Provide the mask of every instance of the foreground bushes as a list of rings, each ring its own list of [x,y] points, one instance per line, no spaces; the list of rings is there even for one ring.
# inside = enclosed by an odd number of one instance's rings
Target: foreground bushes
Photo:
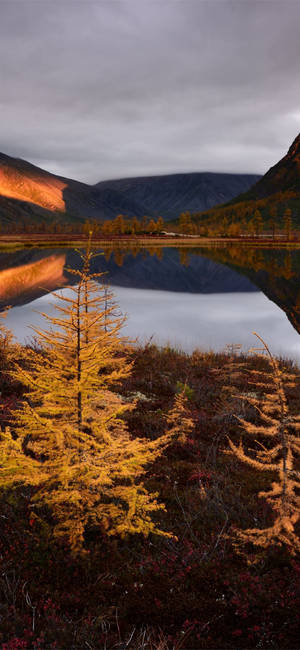
[[[153,440],[159,438],[165,427],[165,420],[181,382],[188,386],[189,414],[196,426],[186,440],[174,442],[165,455],[157,459],[146,477],[145,484],[150,491],[158,491],[168,510],[157,514],[158,525],[174,533],[177,539],[131,537],[113,540],[89,534],[86,540],[87,556],[74,558],[66,549],[51,540],[51,519],[38,520],[32,517],[28,508],[30,494],[24,490],[1,499],[1,641],[3,649],[24,648],[159,648],[285,648],[290,650],[298,646],[297,631],[299,624],[299,564],[288,548],[256,549],[250,545],[237,550],[232,544],[234,530],[270,525],[273,511],[264,500],[257,498],[257,493],[270,485],[269,473],[258,472],[223,453],[228,446],[227,435],[236,444],[240,439],[240,430],[236,416],[241,414],[254,417],[250,406],[243,405],[233,393],[249,392],[246,373],[232,373],[229,379],[232,391],[224,391],[224,371],[229,356],[196,352],[190,356],[170,350],[147,346],[132,353],[133,371],[118,390],[124,400],[137,398],[137,408],[125,414],[131,436],[146,436]],[[286,389],[290,412],[297,413],[299,401],[299,383]],[[5,422],[8,417],[7,403],[17,395],[15,384],[5,384]],[[264,360],[250,358],[244,360],[248,366],[262,371],[267,370]]]

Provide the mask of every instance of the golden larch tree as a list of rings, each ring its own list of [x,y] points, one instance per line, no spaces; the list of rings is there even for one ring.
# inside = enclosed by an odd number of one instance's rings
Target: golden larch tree
[[[74,552],[83,547],[85,531],[89,528],[101,530],[109,535],[124,535],[128,533],[157,534],[169,535],[158,528],[151,515],[165,506],[157,500],[158,494],[147,491],[142,479],[150,463],[158,457],[177,434],[171,422],[168,431],[155,441],[131,437],[122,415],[130,407],[112,387],[129,375],[132,368],[125,355],[124,339],[119,335],[124,319],[115,314],[115,306],[108,302],[106,288],[100,285],[101,275],[89,272],[92,254],[89,246],[83,257],[82,270],[68,270],[77,276],[78,283],[62,293],[57,293],[56,316],[43,315],[50,325],[50,329],[34,330],[42,352],[27,350],[26,363],[16,367],[12,375],[28,387],[22,406],[14,412],[14,435],[8,430],[2,434],[0,450],[0,487],[5,489],[20,485],[30,485],[34,487],[30,501],[32,512],[39,516],[47,507],[54,522],[53,532],[55,537],[67,540]]]
[[[267,547],[275,544],[288,546],[293,554],[300,551],[300,541],[295,529],[300,517],[300,472],[296,470],[295,461],[300,452],[300,439],[298,433],[300,429],[300,416],[290,416],[284,387],[294,387],[297,376],[281,370],[277,361],[273,356],[268,346],[258,334],[254,332],[264,347],[253,349],[257,351],[265,351],[270,364],[270,371],[266,373],[262,370],[250,370],[251,376],[249,382],[256,391],[263,391],[262,397],[253,395],[246,398],[248,403],[253,406],[258,417],[258,424],[239,417],[239,422],[244,431],[255,440],[255,448],[246,452],[241,441],[237,446],[229,439],[230,450],[238,459],[258,471],[269,472],[276,476],[269,490],[259,492],[258,496],[265,498],[272,508],[274,513],[274,519],[272,525],[267,528],[257,528],[236,531],[238,539],[242,542],[251,542],[255,545],[262,547]]]
[[[285,235],[287,240],[289,241],[291,237],[292,223],[292,212],[290,208],[286,208],[286,209],[283,216],[284,224]]]

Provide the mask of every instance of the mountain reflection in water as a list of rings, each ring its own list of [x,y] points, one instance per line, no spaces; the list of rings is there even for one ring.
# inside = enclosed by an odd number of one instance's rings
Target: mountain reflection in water
[[[222,247],[210,248],[154,248],[143,250],[136,248],[99,251],[92,264],[92,272],[107,271],[107,277],[114,289],[119,307],[129,315],[125,333],[133,337],[139,336],[141,340],[151,336],[159,343],[169,343],[188,350],[198,347],[216,349],[222,349],[226,344],[240,343],[247,348],[253,345],[252,330],[257,330],[268,342],[274,351],[300,360],[300,254],[299,250],[269,249],[255,249],[244,246],[229,245]],[[78,268],[80,261],[78,253],[72,249],[48,250],[29,249],[0,255],[0,301],[2,308],[7,304],[24,306],[12,308],[6,321],[20,340],[28,339],[32,332],[24,327],[29,323],[39,326],[44,326],[32,309],[46,311],[53,309],[53,298],[48,292],[76,281],[68,272],[68,268]],[[5,274],[9,268],[10,285],[1,280],[1,268]],[[42,269],[41,285],[37,280]],[[47,265],[50,273],[47,279]]]

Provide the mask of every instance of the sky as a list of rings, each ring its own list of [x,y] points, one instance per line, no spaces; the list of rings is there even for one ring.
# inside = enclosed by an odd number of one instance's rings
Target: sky
[[[283,156],[300,130],[300,0],[9,0],[0,0],[0,152],[27,160],[52,172],[89,183],[112,178],[194,171],[264,173]]]

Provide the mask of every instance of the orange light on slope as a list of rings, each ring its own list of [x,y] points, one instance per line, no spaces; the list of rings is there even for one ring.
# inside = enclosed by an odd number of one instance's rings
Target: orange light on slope
[[[6,301],[8,305],[11,300],[21,296],[33,292],[42,288],[47,291],[51,291],[62,285],[66,284],[67,280],[64,276],[64,268],[66,261],[66,254],[55,254],[45,258],[31,263],[0,271],[0,301]]]

